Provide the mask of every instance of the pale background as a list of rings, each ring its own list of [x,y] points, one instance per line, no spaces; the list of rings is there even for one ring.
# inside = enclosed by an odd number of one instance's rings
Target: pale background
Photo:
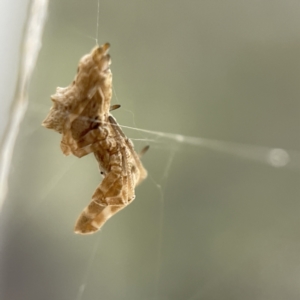
[[[39,126],[51,107],[50,96],[57,86],[67,86],[74,77],[79,59],[95,45],[97,14],[97,0],[51,0],[42,48],[31,85],[29,98],[30,104],[16,146],[10,174],[9,191],[0,223],[5,243],[1,245],[2,274],[1,289],[3,299],[16,300],[92,300],[96,299],[113,300],[195,300],[300,299],[300,187],[298,161],[285,168],[276,168],[260,162],[192,146],[141,132],[123,129],[130,138],[152,139],[135,143],[137,150],[150,143],[150,151],[142,158],[150,177],[138,188],[135,202],[111,220],[94,236],[79,236],[72,233],[76,218],[89,201],[94,190],[101,180],[95,160],[92,156],[81,159],[63,156],[59,148],[60,135]],[[122,1],[100,0],[99,43],[110,42],[115,93],[112,102],[123,106],[113,114],[120,124],[144,129],[246,144],[300,151],[299,129],[300,91],[300,2],[291,0],[253,1],[174,1]]]

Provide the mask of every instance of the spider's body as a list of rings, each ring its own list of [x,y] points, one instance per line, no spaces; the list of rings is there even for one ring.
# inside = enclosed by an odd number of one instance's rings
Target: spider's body
[[[52,129],[62,134],[61,149],[66,156],[72,153],[76,156],[83,156],[76,152],[78,141],[89,131],[103,125],[103,123],[108,117],[112,92],[112,74],[109,67],[111,62],[108,52],[109,48],[109,44],[105,44],[101,47],[95,47],[90,54],[83,56],[79,63],[77,75],[73,81],[68,87],[62,88],[57,88],[56,93],[50,97],[54,104],[42,125],[47,128]]]
[[[132,142],[126,137],[115,120],[110,114],[110,103],[112,92],[112,75],[109,68],[110,62],[110,57],[108,53],[109,43],[102,46],[94,48],[91,53],[83,57],[80,61],[77,75],[72,84],[65,88],[58,88],[56,94],[51,97],[54,103],[49,114],[43,123],[45,127],[53,129],[62,134],[61,148],[64,154],[68,155],[72,153],[79,158],[93,152],[99,164],[99,167],[104,178],[93,194],[91,203],[84,209],[75,226],[75,233],[87,234],[95,232],[114,214],[129,204],[135,197],[134,188],[147,176],[147,172],[142,165],[138,156],[134,150]]]

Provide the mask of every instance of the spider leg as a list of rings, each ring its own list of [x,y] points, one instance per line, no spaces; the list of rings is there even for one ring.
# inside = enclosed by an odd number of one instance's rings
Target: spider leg
[[[116,141],[112,138],[106,138],[106,139],[98,141],[81,148],[79,148],[72,150],[72,153],[79,158],[80,158],[88,154],[93,153],[100,150],[99,149],[99,148],[106,149],[106,150],[113,149],[116,147]]]
[[[112,127],[116,133],[120,135],[124,140],[132,156],[139,171],[139,178],[136,184],[137,185],[138,184],[147,177],[147,172],[146,170],[143,166],[139,158],[139,157],[135,151],[132,143],[130,139],[127,138],[118,124],[114,118],[110,115],[109,115],[108,119],[112,126]],[[149,149],[147,149],[143,152],[145,152]]]
[[[144,147],[140,152],[138,156],[139,156],[140,159],[149,149],[151,147],[148,145]]]
[[[113,105],[111,105],[109,111],[112,111],[117,109],[121,107],[121,105],[117,104]]]
[[[95,129],[91,130],[78,141],[74,141],[71,137],[67,135],[63,136],[61,143],[61,148],[64,154],[67,155],[71,153],[80,158],[90,153],[95,152],[99,150],[99,148],[106,149],[112,149],[116,147],[116,143],[113,138],[109,137],[109,133],[107,127],[100,126]]]
[[[127,204],[133,200],[135,199],[135,191],[134,186],[135,188],[135,184],[133,181],[132,170],[130,162],[129,164],[130,153],[127,148],[128,147],[124,147],[121,151],[122,155],[124,175],[125,176],[124,189],[124,196],[126,203]]]
[[[90,144],[98,143],[98,142],[107,138],[109,134],[108,128],[100,126],[95,129],[93,129],[89,131],[82,137],[77,141],[78,148],[82,148]]]

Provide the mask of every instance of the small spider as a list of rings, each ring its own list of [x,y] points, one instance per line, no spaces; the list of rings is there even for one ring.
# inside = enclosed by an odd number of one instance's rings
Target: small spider
[[[110,111],[116,109],[119,105],[110,106],[112,91],[112,74],[109,67],[111,62],[108,52],[110,44],[106,43],[101,47],[95,47],[90,54],[86,55],[80,60],[77,74],[72,84],[65,88],[57,88],[56,94],[51,97],[53,105],[47,117],[42,124],[44,127],[52,129],[62,134],[61,149],[65,155],[72,154],[80,158],[92,152],[98,162],[101,173],[104,177],[94,193],[91,202],[82,212],[75,225],[75,233],[89,234],[99,230],[104,223],[113,215],[133,201],[135,197],[135,187],[146,178],[147,173],[134,149],[132,142],[127,138],[116,121],[111,115]],[[142,154],[149,148],[145,147]]]

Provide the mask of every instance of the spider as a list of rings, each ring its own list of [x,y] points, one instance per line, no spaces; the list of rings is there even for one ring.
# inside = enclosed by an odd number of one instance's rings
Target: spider
[[[112,91],[112,75],[109,67],[111,62],[108,52],[110,45],[107,43],[100,47],[95,47],[90,54],[86,55],[80,60],[77,74],[74,81],[67,88],[57,88],[56,94],[52,96],[53,106],[42,125],[47,128],[53,129],[62,134],[61,147],[62,152],[66,155],[72,154],[80,158],[92,152],[98,162],[101,173],[104,178],[95,191],[89,204],[80,215],[75,226],[75,233],[84,234],[93,233],[100,229],[107,220],[134,200],[135,196],[135,187],[146,178],[147,172],[140,161],[140,157],[135,151],[131,140],[127,138],[120,127],[109,112],[121,106],[117,105],[110,106]],[[141,154],[145,153],[149,147],[145,147]]]

